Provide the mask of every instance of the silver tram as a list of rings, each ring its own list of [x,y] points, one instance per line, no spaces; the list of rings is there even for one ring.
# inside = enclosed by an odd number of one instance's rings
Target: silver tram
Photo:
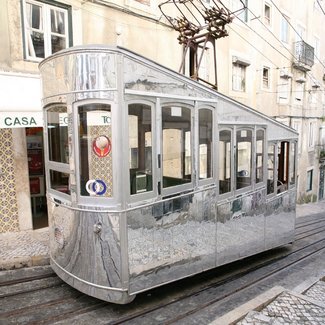
[[[43,61],[40,66],[43,89],[43,102],[45,121],[46,170],[50,231],[50,254],[52,267],[65,282],[87,294],[109,302],[124,304],[132,301],[137,293],[276,247],[293,242],[295,223],[297,134],[294,130],[256,111],[198,83],[130,51],[117,47],[88,46],[72,48],[59,52]]]

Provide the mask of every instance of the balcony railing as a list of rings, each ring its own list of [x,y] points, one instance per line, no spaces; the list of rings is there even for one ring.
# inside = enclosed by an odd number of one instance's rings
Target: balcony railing
[[[295,52],[295,60],[294,65],[299,68],[299,67],[303,69],[304,70],[310,70],[310,69],[314,64],[314,48],[305,42],[304,41],[294,42]]]

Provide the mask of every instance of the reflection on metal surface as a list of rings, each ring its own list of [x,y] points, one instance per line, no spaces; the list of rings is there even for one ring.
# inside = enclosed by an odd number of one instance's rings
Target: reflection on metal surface
[[[51,265],[57,274],[70,285],[87,294],[107,301],[124,304],[133,300],[136,293],[222,265],[293,241],[295,220],[295,183],[288,184],[284,192],[279,193],[275,190],[267,195],[267,178],[257,180],[255,176],[256,159],[252,157],[249,174],[241,175],[242,178],[250,176],[249,185],[236,189],[234,173],[237,141],[229,145],[229,161],[225,164],[227,187],[226,192],[219,189],[219,174],[214,160],[220,148],[214,138],[222,129],[239,130],[250,125],[252,130],[263,130],[265,134],[265,148],[267,142],[286,141],[290,144],[296,142],[297,134],[287,127],[255,111],[178,74],[123,49],[89,47],[83,50],[79,48],[67,50],[45,60],[40,66],[44,91],[45,110],[60,103],[67,108],[68,124],[63,126],[68,128],[68,156],[58,161],[47,161],[46,171],[49,176],[51,170],[64,175],[70,190],[63,192],[48,185],[48,208],[49,212]],[[156,135],[162,132],[162,107],[187,107],[189,117],[185,120],[177,119],[171,114],[168,121],[176,130],[191,131],[190,151],[193,155],[187,171],[169,175],[168,183],[163,171],[163,145]],[[135,145],[131,146],[135,155],[144,155],[132,161],[132,169],[140,169],[143,174],[134,174],[141,183],[132,191],[130,176],[130,154],[129,137],[124,134],[128,127],[128,107],[131,102],[151,108],[150,135],[139,141],[144,132],[141,127],[134,136]],[[199,145],[210,138],[211,146],[211,175],[202,178],[198,164]],[[212,112],[214,122],[208,130],[211,136],[203,137],[197,130],[199,111],[203,106]],[[108,154],[103,150],[108,146],[98,146],[97,156],[93,149],[94,141],[99,136],[107,137],[111,143]],[[140,144],[151,153],[150,181],[146,171],[146,150],[141,150]],[[148,117],[141,113],[133,115],[139,120],[138,125],[147,125]],[[256,153],[256,141],[251,141],[250,150],[245,154]],[[107,108],[103,126],[99,122],[104,106]],[[96,128],[87,141],[89,126]],[[267,161],[265,150],[260,150],[259,154],[264,156],[263,162]],[[86,107],[87,111],[83,120],[80,112]],[[50,143],[46,143],[47,156]],[[178,163],[184,162],[179,158]]]

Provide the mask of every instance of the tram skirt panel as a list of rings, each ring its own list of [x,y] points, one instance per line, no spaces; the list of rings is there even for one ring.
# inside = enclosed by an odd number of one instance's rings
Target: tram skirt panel
[[[107,301],[111,301],[117,303],[126,303],[134,299],[134,297],[129,297],[126,292],[126,289],[122,289],[121,270],[121,254],[119,233],[119,218],[99,211],[90,212],[82,211],[75,211],[65,207],[60,206],[56,206],[52,202],[50,217],[50,242],[51,264],[56,273],[66,282],[81,291],[87,294]],[[101,225],[101,230],[98,234],[94,230],[94,225]]]

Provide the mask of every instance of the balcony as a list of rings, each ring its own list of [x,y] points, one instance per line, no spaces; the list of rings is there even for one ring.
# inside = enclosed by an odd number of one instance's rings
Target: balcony
[[[314,64],[314,48],[303,41],[298,41],[300,42],[295,42],[294,45],[295,55],[293,65],[296,69],[298,69],[302,71],[310,71],[312,67]]]

